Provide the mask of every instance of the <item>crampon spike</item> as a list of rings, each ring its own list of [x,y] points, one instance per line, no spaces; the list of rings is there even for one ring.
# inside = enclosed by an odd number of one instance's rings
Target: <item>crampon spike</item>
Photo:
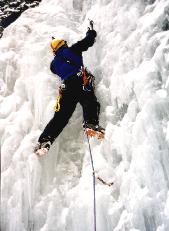
[[[92,130],[93,129],[86,128],[85,130],[85,134],[90,137],[96,137],[98,139],[104,139],[104,133]]]

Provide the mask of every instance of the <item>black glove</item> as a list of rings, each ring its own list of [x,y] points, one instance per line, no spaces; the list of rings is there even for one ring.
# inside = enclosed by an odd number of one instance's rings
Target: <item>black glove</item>
[[[95,38],[97,36],[97,32],[94,30],[88,30],[86,34],[86,36],[91,36],[89,37]]]

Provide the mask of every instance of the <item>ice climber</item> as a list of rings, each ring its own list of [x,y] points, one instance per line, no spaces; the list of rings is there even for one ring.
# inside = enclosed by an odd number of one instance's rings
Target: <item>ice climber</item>
[[[40,136],[37,144],[34,150],[36,154],[41,155],[46,154],[50,148],[51,145],[66,125],[75,109],[78,102],[80,103],[83,109],[83,119],[84,117],[83,125],[84,129],[88,129],[94,132],[96,131],[104,134],[104,130],[99,124],[99,119],[100,105],[95,95],[93,86],[94,76],[90,73],[84,68],[83,61],[82,52],[87,51],[89,47],[93,46],[95,39],[97,35],[96,31],[92,29],[88,29],[85,38],[69,47],[68,46],[66,41],[53,38],[51,42],[51,46],[54,56],[54,58],[51,63],[50,68],[52,72],[60,77],[62,81],[61,85],[59,89],[59,96],[55,108],[55,113],[53,117],[50,121],[45,128],[43,132]]]

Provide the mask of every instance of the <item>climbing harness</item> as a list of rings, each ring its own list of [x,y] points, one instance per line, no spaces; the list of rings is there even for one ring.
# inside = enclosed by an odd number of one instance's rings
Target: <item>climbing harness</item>
[[[86,91],[92,91],[95,87],[95,82],[94,84],[95,77],[86,69],[88,68],[82,67],[81,68],[81,73],[83,84],[83,90]]]
[[[83,85],[85,86],[89,84],[89,80],[87,74],[86,68],[82,67],[82,71]]]

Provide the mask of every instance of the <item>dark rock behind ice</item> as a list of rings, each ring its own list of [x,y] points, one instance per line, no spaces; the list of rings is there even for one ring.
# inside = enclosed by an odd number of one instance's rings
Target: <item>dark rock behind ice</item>
[[[0,0],[0,37],[2,37],[4,28],[5,28],[8,26],[18,18],[22,13],[23,12],[29,8],[37,6],[41,0],[5,0]]]

